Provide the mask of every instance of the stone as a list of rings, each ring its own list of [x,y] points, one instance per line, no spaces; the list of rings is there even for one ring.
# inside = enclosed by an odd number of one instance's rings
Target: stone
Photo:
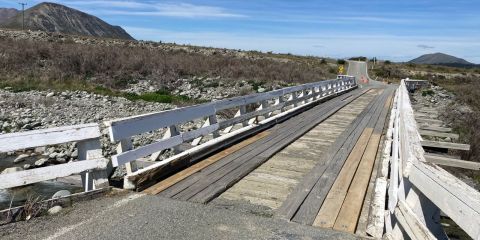
[[[59,190],[61,191],[57,191],[52,197],[52,199],[60,198],[65,197],[71,195],[71,192],[67,190]]]
[[[17,163],[19,163],[24,161],[29,157],[31,156],[28,154],[22,154],[18,156],[14,161],[15,165]]]
[[[23,169],[19,167],[10,167],[12,168],[7,168],[3,170],[0,174],[7,174],[16,172],[23,171]]]
[[[262,93],[266,91],[266,89],[261,87],[259,87],[257,91],[258,93]]]
[[[25,164],[23,167],[23,169],[27,170],[31,168],[31,165],[29,164]]]
[[[55,206],[53,207],[48,210],[48,214],[51,215],[55,215],[61,212],[63,208],[60,206]]]
[[[56,94],[53,92],[51,92],[46,95],[47,98],[52,97]]]
[[[45,158],[41,158],[43,159],[40,159],[36,161],[35,162],[35,166],[39,167],[45,165],[48,161],[49,160]]]

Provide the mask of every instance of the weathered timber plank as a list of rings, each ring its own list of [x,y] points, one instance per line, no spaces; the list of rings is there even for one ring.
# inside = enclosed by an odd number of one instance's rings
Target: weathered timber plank
[[[270,132],[265,131],[256,135],[226,149],[198,163],[197,163],[190,167],[179,172],[164,180],[145,190],[144,191],[145,193],[154,195],[159,193],[169,187],[173,185],[191,175],[205,168],[215,162],[232,153],[237,151],[246,146],[252,144],[252,143],[269,135]]]
[[[232,162],[233,163],[236,161],[241,161],[240,157],[248,155],[247,157],[252,157],[253,152],[258,146],[250,146],[245,148],[240,151],[230,155],[229,156],[214,164],[208,168],[200,173],[192,176],[177,184],[171,188],[165,190],[165,191],[160,194],[167,197],[172,197],[185,190],[197,182],[204,178],[209,174],[216,171]],[[284,137],[276,135],[288,131],[292,128],[298,127],[298,123],[306,120],[303,116],[299,116],[295,118],[300,120],[299,122],[293,121],[287,121],[279,125],[276,125],[272,131],[276,133],[269,136],[259,141],[256,145],[260,146],[269,147],[275,144],[278,139],[282,139]],[[341,100],[341,98],[337,98],[330,101],[325,104],[319,105],[316,109],[319,111],[325,111],[334,108]],[[361,92],[356,92],[354,95],[357,97],[365,93],[366,91]],[[273,141],[273,144],[268,142]]]
[[[16,133],[2,134],[0,136],[0,152],[6,152],[29,148],[41,147],[42,146],[51,145],[97,138],[101,136],[98,124],[94,123],[95,124],[88,124],[68,126],[46,129],[29,131]]]
[[[207,149],[205,146],[200,149],[193,149],[180,154],[168,160],[168,164],[160,163],[152,166],[147,169],[143,169],[128,177],[131,180],[137,182],[137,188],[141,188],[158,179],[165,177],[170,171],[174,165],[180,166],[186,162],[193,162],[197,161],[221,148],[226,147],[244,138],[263,130],[271,127],[277,131],[282,131],[285,123],[292,122],[287,120],[294,116],[295,116],[312,108],[322,109],[336,104],[351,95],[356,96],[361,95],[368,91],[368,89],[358,89],[347,92],[340,96],[336,95],[326,96],[313,104],[300,108],[293,109],[283,113],[278,118],[272,119],[258,126],[252,126],[251,128],[240,133],[234,133],[236,138],[229,138],[225,140],[218,140],[224,136],[220,137],[213,142],[209,143]],[[165,194],[167,196],[172,196],[198,180],[196,174],[193,176],[188,178],[175,186],[179,185],[182,187],[169,188]],[[219,163],[220,166],[225,163]],[[324,102],[324,104],[318,104]],[[155,166],[160,164],[160,166]]]
[[[450,149],[460,150],[469,151],[470,149],[470,145],[466,144],[455,143],[447,142],[429,141],[423,140],[425,141],[421,141],[422,146],[425,147],[439,148]]]
[[[367,190],[369,180],[371,175],[379,144],[381,135],[376,133],[375,132],[370,139],[357,171],[343,203],[343,204],[334,225],[333,229],[347,232],[354,233],[361,210],[363,201]]]
[[[425,154],[424,156],[426,161],[440,165],[446,166],[457,167],[467,169],[476,170],[480,170],[480,162],[475,162],[456,159],[443,156],[433,155],[429,154]]]
[[[438,137],[455,139],[455,140],[459,138],[459,135],[454,133],[449,133],[441,132],[426,130],[419,130],[419,133],[423,136],[429,136]]]
[[[279,142],[277,142],[272,146],[262,149],[256,148],[257,152],[253,158],[249,156],[243,161],[229,166],[223,170],[221,174],[217,171],[215,175],[211,175],[204,179],[200,185],[190,187],[190,193],[182,195],[180,199],[206,203],[212,199],[242,178],[265,161],[271,156],[286,146],[300,137],[320,122],[337,112],[338,110],[352,101],[349,101],[333,107],[332,109],[318,117],[314,113],[312,118],[305,122],[307,125],[298,124],[296,128],[293,128],[288,131],[288,134],[280,136]]]
[[[308,225],[312,224],[327,194],[344,162],[355,145],[365,127],[372,121],[376,122],[378,118],[384,102],[388,94],[386,91],[373,103],[371,108],[366,117],[362,119],[358,126],[353,129],[350,136],[345,137],[343,144],[338,144],[344,147],[337,147],[338,152],[331,161],[331,164],[326,165],[323,171],[320,172],[319,177],[314,183],[313,188],[312,186],[306,197],[299,207],[297,213],[293,217],[293,221]]]
[[[389,143],[385,141],[386,135],[389,135],[385,131],[390,122],[386,120],[390,118],[389,117],[393,102],[393,94],[391,94],[388,99],[384,107],[384,110],[381,115],[373,134],[383,134],[380,140],[380,144],[377,150],[377,154],[368,186],[365,199],[363,202],[362,208],[355,232],[356,235],[363,236],[367,236],[367,226],[369,221],[370,213],[373,209],[374,199],[375,196],[374,189],[376,186],[376,179],[382,177],[381,171],[383,170],[382,155],[385,145]],[[383,127],[377,127],[378,125],[382,125],[383,121]]]
[[[447,133],[452,132],[452,128],[442,127],[427,125],[421,125],[420,128],[422,130],[434,131],[438,132],[442,132]]]
[[[352,151],[349,155],[335,181],[328,193],[312,225],[325,228],[332,228],[339,213],[350,185],[361,160],[370,138],[373,131],[373,128],[366,128],[363,132]]]
[[[299,185],[294,189],[283,203],[281,207],[275,212],[275,216],[282,219],[291,220],[294,216],[303,202],[310,192],[327,167],[329,162],[333,156],[335,156],[337,153],[345,143],[346,139],[353,133],[359,124],[361,124],[368,115],[374,109],[375,103],[379,98],[377,95],[369,104],[357,117],[349,126],[346,130],[341,133],[327,153],[323,157],[325,160],[325,164],[318,164],[307,174]]]

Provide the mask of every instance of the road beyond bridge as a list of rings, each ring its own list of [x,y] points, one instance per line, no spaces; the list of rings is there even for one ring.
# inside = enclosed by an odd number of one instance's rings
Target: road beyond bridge
[[[31,221],[12,224],[14,230],[9,230],[7,226],[0,227],[4,239],[148,239],[153,238],[172,239],[354,239],[359,237],[429,239],[446,238],[437,218],[441,210],[450,216],[471,236],[478,236],[479,194],[467,197],[468,187],[434,164],[425,163],[405,86],[384,85],[368,78],[366,63],[350,61],[348,73],[358,79],[365,78],[371,80],[360,88],[351,82],[320,84],[273,92],[266,99],[263,95],[217,104],[202,128],[186,133],[175,132],[176,119],[184,118],[186,110],[176,113],[176,118],[169,119],[169,113],[146,115],[107,122],[113,140],[120,140],[119,151],[114,158],[114,165],[126,164],[130,174],[125,178],[126,186],[136,188],[141,193],[124,193],[80,203],[70,211],[59,216],[35,219]],[[169,135],[155,143],[133,150],[124,139],[154,128],[145,125],[132,130],[132,122],[150,123],[150,119],[159,127],[170,126]],[[168,159],[143,169],[137,167],[134,160],[163,150],[165,146],[173,147],[193,140],[192,146],[181,157]],[[233,107],[236,102],[242,102],[234,119],[216,122],[216,111],[228,104]],[[250,113],[241,110],[249,102],[259,102],[256,112]],[[449,198],[448,202],[433,198],[440,193]],[[219,140],[236,139],[217,148]],[[209,114],[210,105],[196,107]],[[462,220],[466,216],[474,220],[470,222]]]

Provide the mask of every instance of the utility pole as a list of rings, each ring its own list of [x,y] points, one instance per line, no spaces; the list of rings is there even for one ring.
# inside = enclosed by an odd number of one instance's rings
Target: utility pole
[[[25,30],[25,13],[24,15],[25,11],[25,5],[26,7],[27,3],[19,3],[22,7],[22,30]]]

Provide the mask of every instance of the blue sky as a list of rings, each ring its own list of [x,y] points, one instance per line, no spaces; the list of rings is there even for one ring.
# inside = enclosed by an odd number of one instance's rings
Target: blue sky
[[[402,0],[390,1],[368,0],[363,1],[343,0],[331,1],[295,0],[200,0],[160,1],[138,0],[123,1],[119,0],[62,0],[57,2],[97,16],[112,24],[121,26],[137,39],[150,40],[188,44],[239,49],[268,51],[340,58],[360,55],[398,61],[406,61],[425,53],[442,52],[464,58],[475,63],[480,63],[480,1],[453,0]],[[0,0],[0,7],[19,7],[17,1]],[[25,0],[31,6],[42,1]]]

